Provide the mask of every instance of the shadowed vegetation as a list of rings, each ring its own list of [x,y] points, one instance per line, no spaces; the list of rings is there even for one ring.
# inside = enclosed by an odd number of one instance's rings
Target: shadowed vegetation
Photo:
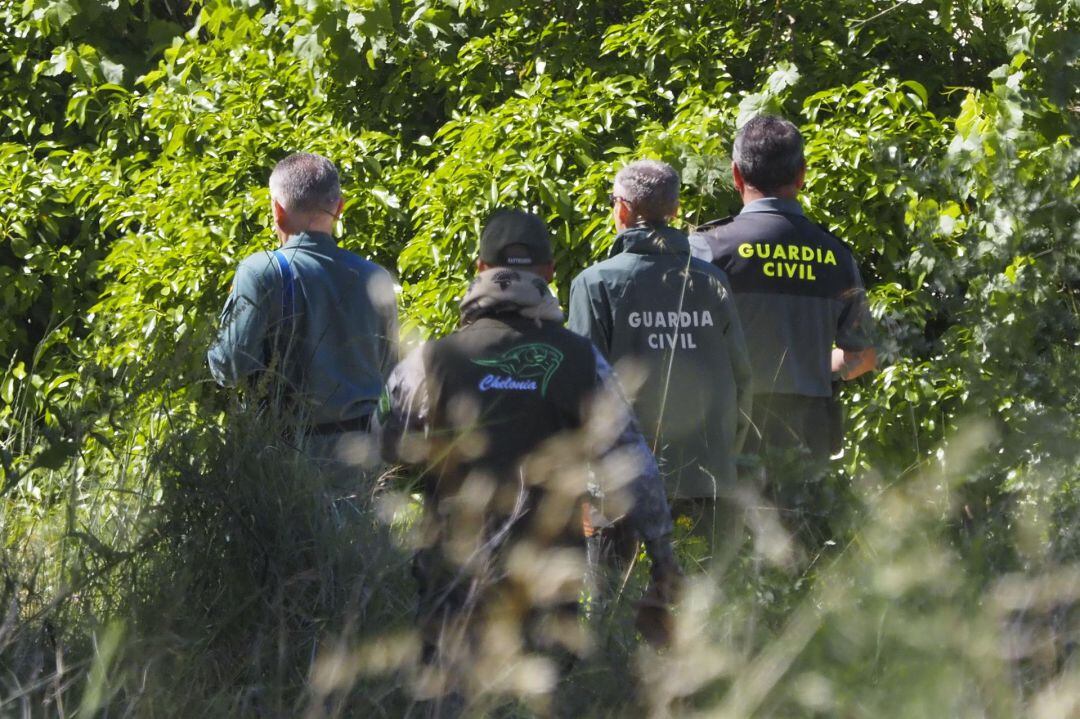
[[[728,178],[730,144],[739,119],[768,108],[794,119],[808,140],[807,209],[856,249],[879,327],[880,372],[847,386],[848,446],[830,476],[836,544],[792,554],[768,509],[748,498],[745,531],[708,572],[692,571],[674,647],[660,656],[637,645],[628,605],[646,579],[638,567],[621,594],[588,616],[597,651],[575,665],[565,695],[577,715],[844,716],[1067,716],[1080,710],[1080,678],[1074,657],[1080,558],[1080,268],[1077,5],[1065,2],[630,2],[421,0],[262,3],[0,0],[0,533],[0,712],[72,716],[402,716],[422,692],[406,539],[414,508],[405,478],[364,476],[343,488],[307,465],[273,421],[210,383],[204,359],[235,264],[249,252],[272,245],[266,182],[272,163],[295,150],[319,152],[339,164],[346,194],[342,244],[398,272],[407,334],[429,336],[453,327],[483,218],[502,204],[534,209],[546,218],[556,243],[556,284],[564,302],[572,275],[608,250],[613,233],[605,200],[614,171],[628,158],[659,157],[683,174],[683,225],[730,213],[736,199]],[[534,685],[523,680],[497,712],[529,716]],[[703,551],[681,526],[676,535],[687,568]]]

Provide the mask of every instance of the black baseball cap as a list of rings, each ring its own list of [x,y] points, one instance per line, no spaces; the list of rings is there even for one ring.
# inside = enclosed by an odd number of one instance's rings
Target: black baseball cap
[[[505,208],[496,211],[489,217],[481,234],[479,246],[479,259],[488,265],[495,266],[535,266],[553,263],[553,251],[545,222],[537,215],[517,209]]]

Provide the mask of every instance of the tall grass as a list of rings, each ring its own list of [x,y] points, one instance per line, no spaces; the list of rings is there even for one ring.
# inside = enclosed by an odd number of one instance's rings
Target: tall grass
[[[371,474],[343,477],[315,468],[265,413],[236,411],[223,426],[174,410],[159,434],[133,439],[126,450],[71,460],[60,470],[34,470],[4,498],[0,646],[0,714],[7,716],[295,716],[316,717],[421,716],[427,708],[405,528],[415,501],[390,477]],[[963,485],[985,458],[989,430],[973,423],[913,475],[864,475],[849,489],[857,499],[835,523],[835,542],[792,554],[775,512],[750,491],[741,508],[746,530],[718,553],[722,562],[698,563],[704,549],[685,525],[677,528],[678,548],[691,572],[677,615],[674,645],[658,652],[640,643],[632,630],[633,603],[646,578],[639,567],[622,595],[586,617],[593,647],[558,687],[557,711],[572,716],[867,717],[1066,717],[1080,711],[1080,676],[1073,653],[1080,572],[1042,544],[1053,518],[1016,510],[1006,542],[1024,547],[1030,561],[1021,573],[990,563],[964,539]],[[540,708],[527,681],[519,690],[474,697],[471,712],[528,717]]]
[[[111,456],[92,468],[77,460],[67,473],[52,472],[33,475],[3,505],[4,552],[3,556],[6,620],[0,630],[0,656],[5,667],[0,702],[5,710],[89,716],[102,709],[109,715],[295,715],[317,697],[332,704],[335,687],[312,687],[309,675],[321,654],[341,643],[410,623],[411,588],[405,555],[391,537],[391,526],[377,518],[373,498],[378,476],[341,477],[311,465],[269,415],[250,412],[237,414],[226,427],[176,422],[158,444],[148,444],[126,461]],[[58,489],[68,483],[74,489],[42,497],[42,488]],[[365,695],[366,701],[378,706],[377,695]]]

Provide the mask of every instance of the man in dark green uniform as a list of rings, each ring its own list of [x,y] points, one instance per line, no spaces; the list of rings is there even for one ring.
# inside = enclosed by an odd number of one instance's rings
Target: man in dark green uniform
[[[501,210],[487,222],[481,238],[477,273],[461,304],[461,326],[448,337],[422,345],[393,370],[379,414],[384,457],[424,467],[425,521],[415,568],[420,587],[420,622],[430,660],[453,674],[453,685],[466,697],[482,685],[495,692],[494,677],[507,677],[532,652],[578,652],[584,647],[576,611],[585,569],[583,502],[590,469],[644,540],[652,565],[654,611],[666,603],[679,574],[670,543],[671,518],[657,469],[630,411],[616,389],[610,367],[589,341],[563,328],[563,315],[547,284],[553,275],[552,248],[542,219],[518,210]]]
[[[569,328],[591,339],[610,362],[630,366],[644,378],[632,403],[659,461],[674,512],[703,520],[702,530],[715,540],[716,499],[732,500],[736,481],[735,459],[749,425],[751,371],[743,331],[723,273],[707,262],[691,257],[687,235],[667,224],[678,210],[679,177],[673,168],[663,162],[644,160],[626,165],[615,177],[611,206],[617,234],[608,259],[583,271],[571,284]]]
[[[830,455],[832,379],[851,380],[876,367],[876,355],[870,337],[871,324],[866,295],[855,258],[847,245],[805,216],[797,198],[806,173],[802,137],[793,123],[774,116],[759,116],[748,121],[734,139],[732,173],[745,207],[738,215],[703,225],[690,236],[694,255],[711,261],[728,275],[747,335],[754,375],[754,423],[746,449],[763,453],[773,474],[790,473],[797,467],[812,469],[795,472],[799,477],[770,477],[770,487],[783,510],[796,511],[819,504],[813,496],[816,476]],[[787,459],[785,471],[775,465],[781,456]]]
[[[222,385],[233,386],[259,378],[304,429],[304,450],[315,460],[335,469],[369,465],[379,458],[367,431],[385,380],[396,359],[397,317],[393,281],[387,270],[340,247],[332,234],[343,203],[338,171],[328,159],[309,153],[296,153],[276,164],[269,181],[275,230],[281,243],[277,250],[256,253],[241,261],[222,315],[220,333],[207,355],[211,372]]]

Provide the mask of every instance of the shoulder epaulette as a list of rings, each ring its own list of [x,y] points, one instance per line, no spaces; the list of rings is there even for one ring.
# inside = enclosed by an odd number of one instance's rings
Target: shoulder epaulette
[[[728,224],[734,220],[735,215],[731,215],[726,217],[710,221],[697,226],[692,229],[693,232],[702,232]]]

